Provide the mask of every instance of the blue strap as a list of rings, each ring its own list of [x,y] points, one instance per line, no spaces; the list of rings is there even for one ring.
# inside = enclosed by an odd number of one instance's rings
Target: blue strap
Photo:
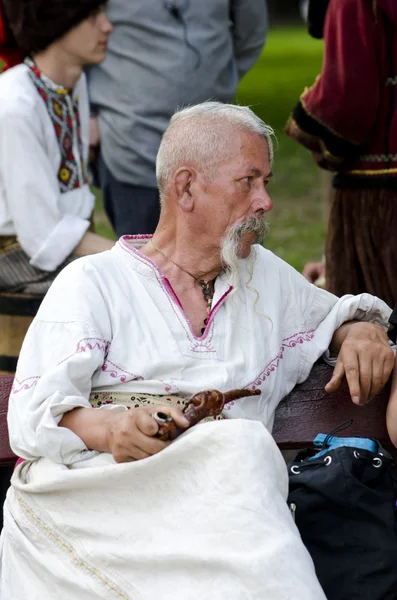
[[[344,438],[329,436],[325,434],[318,434],[313,442],[314,446],[322,448],[320,452],[309,459],[312,460],[319,457],[324,454],[328,453],[330,451],[340,447],[352,447],[357,449],[361,449],[376,453],[378,448],[377,443],[373,440],[368,438],[352,437],[344,437]],[[324,441],[328,438],[327,446],[324,449]]]

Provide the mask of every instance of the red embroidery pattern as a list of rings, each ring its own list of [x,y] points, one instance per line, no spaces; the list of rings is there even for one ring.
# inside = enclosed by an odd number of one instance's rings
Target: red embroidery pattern
[[[252,389],[255,389],[261,385],[276,369],[283,358],[285,350],[288,348],[293,348],[306,342],[310,342],[314,338],[315,330],[309,330],[311,331],[297,333],[283,340],[280,350],[276,357],[271,360],[255,381],[251,383]]]
[[[280,362],[284,357],[285,350],[289,348],[293,348],[306,342],[310,342],[314,338],[315,330],[308,330],[310,331],[296,333],[283,340],[279,353],[270,361],[256,379],[246,386],[254,390],[261,386],[265,381],[277,368]],[[225,410],[229,410],[235,404],[235,400],[225,406]]]
[[[14,378],[11,393],[13,394],[17,394],[21,392],[21,391],[25,391],[30,389],[36,385],[40,379],[39,375],[38,376],[30,377],[20,381],[15,377]],[[17,386],[20,386],[18,390]]]
[[[81,187],[88,182],[87,167],[84,163],[83,158],[84,152],[81,134],[81,127],[78,101],[71,96],[67,91],[61,88],[51,89],[44,81],[40,71],[30,59],[26,59],[25,63],[29,68],[29,74],[39,94],[45,103],[50,117],[53,124],[61,155],[61,161],[58,172],[58,178],[61,194]],[[73,145],[74,132],[77,138],[77,153]]]
[[[84,338],[78,342],[75,352],[58,363],[57,366],[62,364],[77,354],[82,353],[87,351],[98,350],[102,352],[107,355],[110,344],[110,341],[105,340],[100,338]]]
[[[143,381],[144,377],[133,374],[123,369],[111,361],[106,360],[102,367],[102,371],[108,373],[113,379],[119,379],[123,383],[130,381],[136,380],[137,381]]]

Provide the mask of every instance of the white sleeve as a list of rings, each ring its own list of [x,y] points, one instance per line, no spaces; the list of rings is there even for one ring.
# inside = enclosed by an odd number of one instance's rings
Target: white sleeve
[[[77,407],[91,408],[89,401],[93,376],[103,365],[111,340],[111,328],[106,304],[91,272],[79,264],[83,259],[79,259],[61,272],[48,292],[37,315],[30,328],[23,344],[9,404],[8,421],[11,449],[20,457],[31,460],[46,456],[57,463],[68,464],[90,457],[94,452],[89,451],[81,439],[70,430],[58,426],[63,414]]]
[[[297,383],[304,381],[309,374],[314,363],[321,357],[331,364],[336,364],[329,354],[329,347],[335,332],[343,323],[354,320],[366,321],[378,324],[387,331],[389,325],[388,321],[392,311],[390,307],[381,299],[366,293],[355,296],[351,295],[346,295],[340,298],[311,284],[297,271],[279,259],[274,256],[273,260],[279,263],[284,295],[283,315],[297,310],[301,315],[300,322],[303,331],[309,331],[313,337],[311,343],[305,347],[305,361],[300,369]]]
[[[315,361],[322,356],[325,361],[335,367],[336,357],[330,357],[329,347],[335,332],[343,323],[355,320],[370,322],[380,325],[387,331],[391,308],[381,299],[366,293],[355,296],[351,295],[344,295],[340,299],[325,291],[315,288],[311,301],[305,316],[305,328],[313,329],[314,333],[313,343],[308,346],[305,368],[300,373],[298,384],[306,379]],[[330,305],[330,298],[334,299]]]
[[[231,5],[231,15],[235,57],[240,79],[248,72],[258,59],[262,51],[265,42],[268,24],[267,9],[266,0],[232,0]]]
[[[40,124],[35,120],[19,114],[10,114],[4,113],[0,121],[0,176],[6,195],[6,200],[19,242],[30,258],[33,266],[46,271],[53,271],[70,256],[85,234],[90,224],[88,220],[71,214],[61,215],[59,208],[59,199],[60,191],[52,157],[48,156],[40,131]]]

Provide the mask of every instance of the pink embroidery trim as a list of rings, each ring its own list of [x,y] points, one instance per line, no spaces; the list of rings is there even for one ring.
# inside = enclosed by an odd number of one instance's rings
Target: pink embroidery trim
[[[211,310],[208,319],[206,327],[203,335],[198,339],[195,335],[196,344],[191,345],[191,352],[201,353],[205,352],[216,353],[215,348],[211,345],[214,334],[214,317],[221,305],[233,289],[233,286],[229,286],[229,288],[222,296]]]
[[[109,349],[110,345],[110,341],[105,340],[100,338],[82,338],[78,343],[75,352],[58,363],[57,366],[62,364],[77,354],[85,352],[88,350],[92,351],[96,349],[102,351],[106,355]]]
[[[164,388],[167,393],[171,392],[172,388],[171,385],[167,384],[165,381],[161,380],[159,380],[164,386]]]
[[[156,278],[169,300],[172,309],[186,333],[190,342],[203,342],[206,338],[210,330],[209,326],[215,315],[220,305],[232,290],[232,285],[225,293],[217,303],[210,313],[208,322],[204,334],[198,337],[195,333],[189,320],[184,313],[179,299],[168,280],[164,275],[155,262],[141,253],[133,247],[127,244],[127,239],[150,239],[152,235],[144,235],[140,236],[124,236],[119,240],[121,248],[128,253],[141,262],[153,268]],[[179,306],[183,314],[184,318],[182,321],[179,314],[175,309],[175,303]]]
[[[134,249],[129,246],[128,245],[128,241],[134,239],[139,240],[143,240],[152,238],[154,236],[151,234],[138,234],[134,235],[125,235],[120,238],[120,242],[127,245],[129,248]]]
[[[182,304],[172,286],[169,280],[165,277],[164,276],[164,280],[169,288],[172,295],[176,303],[178,304],[181,309],[182,311],[183,309],[183,308]]]
[[[277,368],[284,355],[284,351],[288,348],[293,348],[306,342],[310,342],[314,337],[316,330],[313,329],[306,332],[300,332],[283,339],[279,353],[269,362],[257,378],[247,386],[254,390],[262,384]],[[230,410],[231,407],[235,405],[236,401],[228,403],[223,410]]]
[[[38,376],[33,376],[35,377],[30,377],[20,381],[15,377],[13,383],[11,393],[13,394],[17,394],[21,392],[22,391],[28,390],[35,386],[41,378]],[[21,386],[19,389],[16,389],[16,385]],[[25,383],[31,380],[34,380],[29,383]]]
[[[135,380],[138,381],[143,381],[144,377],[133,374],[123,369],[119,366],[107,359],[102,366],[102,371],[108,373],[111,377],[115,379],[119,379],[123,383],[127,382],[127,377],[129,381]]]
[[[77,354],[88,351],[97,350],[103,351],[106,356],[110,345],[109,341],[99,338],[83,338],[78,343],[74,353],[57,363],[57,367],[62,364]],[[15,378],[12,388],[12,393],[16,394],[22,391],[28,390],[35,386],[41,378],[40,376],[34,376],[20,381]],[[21,387],[17,390],[15,382]]]
[[[297,333],[283,340],[280,350],[276,357],[271,360],[260,374],[250,385],[252,385],[252,390],[259,386],[269,377],[271,373],[275,371],[279,363],[284,357],[284,352],[286,348],[295,348],[298,344],[300,345],[305,342],[309,342],[313,339],[315,334],[315,330],[309,330],[311,331]]]

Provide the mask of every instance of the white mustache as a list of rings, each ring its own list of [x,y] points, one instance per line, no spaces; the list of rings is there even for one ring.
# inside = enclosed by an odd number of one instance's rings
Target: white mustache
[[[265,217],[265,215],[259,217],[251,217],[245,221],[241,223],[234,226],[229,232],[227,238],[229,235],[235,239],[241,239],[242,236],[247,233],[251,233],[255,234],[257,241],[261,241],[262,239],[268,232],[269,227]]]

